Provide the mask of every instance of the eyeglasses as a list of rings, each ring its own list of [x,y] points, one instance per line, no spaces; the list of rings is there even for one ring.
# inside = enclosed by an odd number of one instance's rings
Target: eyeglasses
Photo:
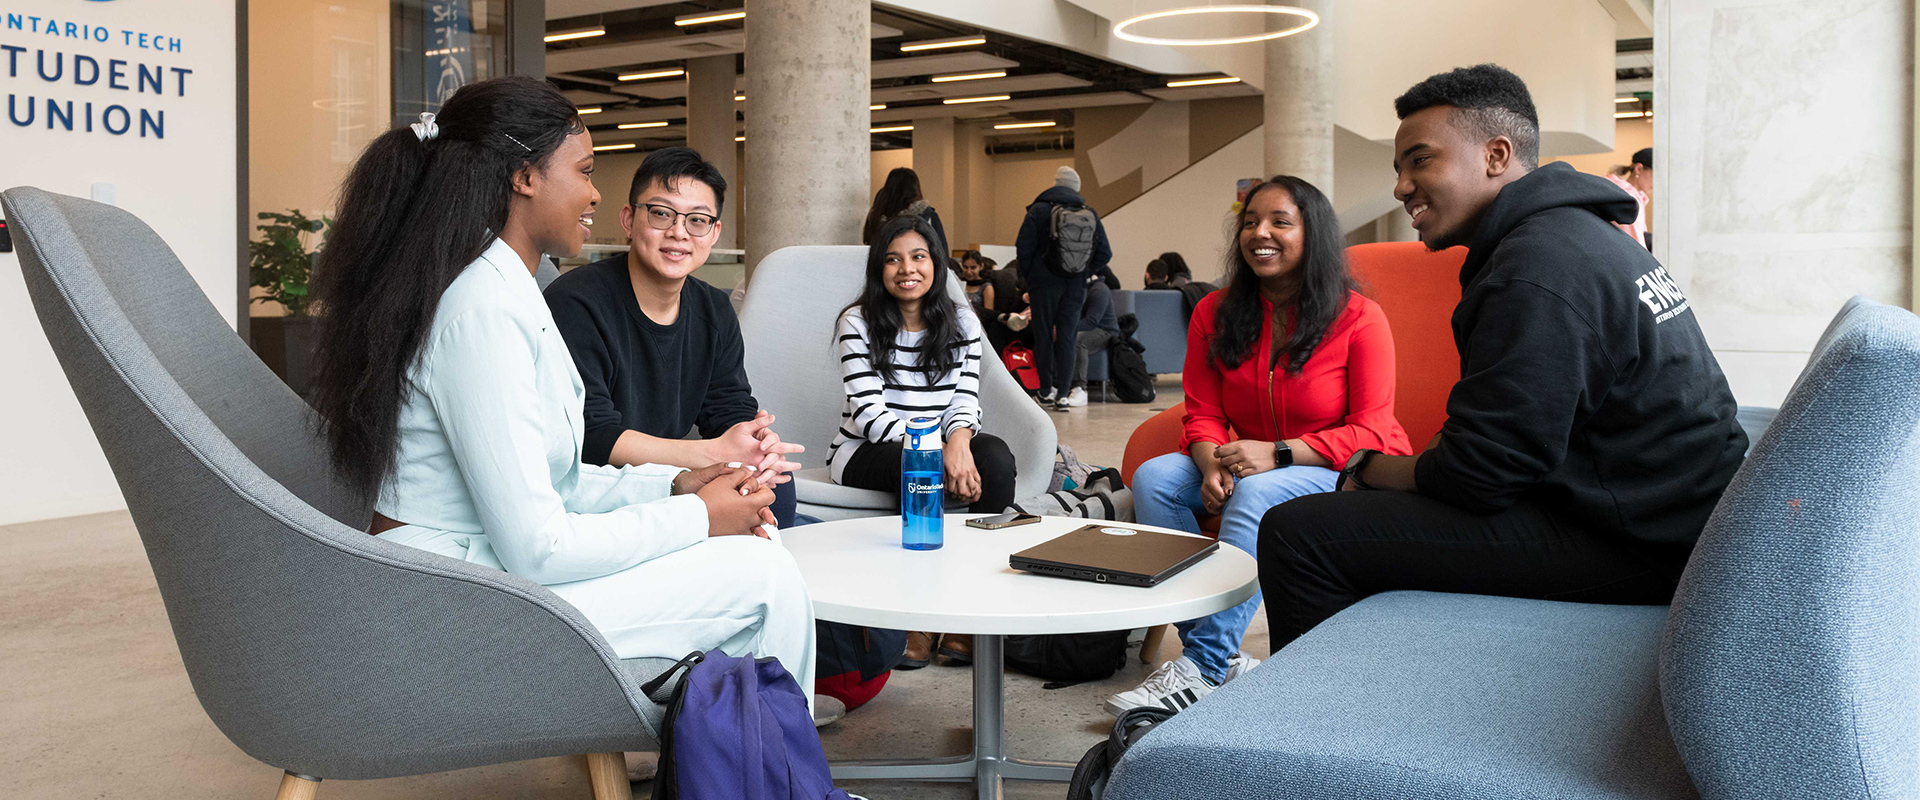
[[[657,204],[642,204],[649,227],[659,230],[670,230],[674,225],[677,218],[684,217],[686,233],[694,237],[702,237],[711,232],[718,219],[714,216],[696,212],[679,212],[671,207]]]

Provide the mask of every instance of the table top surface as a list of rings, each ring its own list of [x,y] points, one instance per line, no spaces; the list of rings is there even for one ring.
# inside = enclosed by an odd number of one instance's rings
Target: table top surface
[[[1074,633],[1138,628],[1197,618],[1243,603],[1258,589],[1255,559],[1228,545],[1155,587],[1133,587],[1030,574],[1010,568],[1008,556],[1098,520],[1044,516],[1040,522],[997,530],[976,529],[963,524],[972,514],[946,515],[944,548],[927,552],[903,549],[899,516],[875,517],[805,525],[781,531],[784,543],[801,567],[818,618],[858,625],[949,633],[996,634]],[[1184,535],[1180,532],[1132,523],[1119,523],[1126,527]]]

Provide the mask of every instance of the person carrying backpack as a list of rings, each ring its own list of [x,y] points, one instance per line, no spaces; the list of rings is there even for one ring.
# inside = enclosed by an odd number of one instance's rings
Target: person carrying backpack
[[[1112,252],[1102,223],[1080,194],[1081,178],[1071,166],[1061,166],[1056,172],[1056,185],[1041,193],[1028,208],[1016,241],[1018,260],[1029,286],[1036,365],[1040,374],[1039,402],[1060,412],[1069,409],[1066,399],[1071,387],[1079,319],[1085,299],[1087,275],[1107,271]]]

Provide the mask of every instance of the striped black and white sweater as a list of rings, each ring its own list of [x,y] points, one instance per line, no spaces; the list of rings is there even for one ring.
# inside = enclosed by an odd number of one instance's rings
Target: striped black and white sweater
[[[903,440],[909,418],[939,417],[944,439],[959,427],[981,430],[979,383],[984,348],[980,324],[968,308],[959,307],[961,339],[956,346],[965,353],[957,368],[928,383],[922,373],[907,371],[918,364],[925,333],[899,331],[891,357],[895,367],[894,382],[886,382],[869,359],[869,330],[858,305],[844,312],[837,322],[835,347],[840,360],[846,399],[840,427],[830,446],[828,464],[833,481],[840,482],[845,464],[862,444]]]

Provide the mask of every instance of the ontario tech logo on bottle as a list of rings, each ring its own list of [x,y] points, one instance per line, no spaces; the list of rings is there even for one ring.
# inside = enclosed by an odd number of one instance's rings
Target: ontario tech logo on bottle
[[[940,482],[936,481],[926,482],[916,482],[907,483],[906,489],[909,494],[934,494],[940,492],[943,488]]]

